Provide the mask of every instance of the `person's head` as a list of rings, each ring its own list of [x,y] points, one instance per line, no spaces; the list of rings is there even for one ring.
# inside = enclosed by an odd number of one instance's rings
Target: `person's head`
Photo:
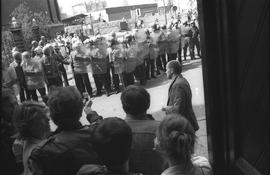
[[[130,85],[122,92],[121,97],[122,106],[125,113],[130,115],[134,117],[139,116],[142,114],[146,114],[147,109],[150,107],[150,96],[148,92],[142,87],[140,86]]]
[[[158,128],[157,133],[156,143],[156,148],[163,153],[166,158],[173,163],[182,164],[185,166],[189,164],[190,162],[191,156],[194,152],[194,146],[196,139],[195,131],[192,126],[186,118],[179,114],[173,113],[175,114],[170,114],[165,117],[161,122]]]
[[[47,45],[42,48],[42,53],[46,56],[50,56],[51,54],[51,49],[49,45]]]
[[[20,52],[16,51],[12,53],[13,58],[17,64],[21,64],[22,60],[22,54]]]
[[[172,60],[168,62],[166,66],[166,72],[167,78],[171,79],[173,76],[174,75],[178,75],[182,73],[182,67],[179,61],[175,60]]]
[[[34,40],[31,42],[32,47],[37,47],[38,46],[38,42]]]
[[[41,36],[41,41],[45,41],[45,39],[46,41],[45,36]]]
[[[116,38],[116,33],[114,32],[112,32],[111,35],[112,38]]]
[[[37,56],[42,56],[42,48],[39,46],[35,48],[34,51]]]
[[[43,139],[47,137],[50,131],[49,118],[48,119],[49,113],[49,111],[47,107],[43,104],[38,102],[32,101],[25,101],[17,107],[14,114],[14,118],[13,122],[16,130],[17,132],[16,137],[20,139],[28,139],[30,138]]]
[[[62,128],[65,129],[73,126],[73,125],[78,123],[80,118],[82,114],[83,106],[83,100],[81,95],[79,91],[74,87],[71,86],[67,87],[58,87],[54,89],[51,90],[48,96],[48,106],[50,110],[50,116],[52,120],[57,126]]]
[[[93,146],[101,160],[108,168],[125,164],[128,161],[130,153],[132,141],[132,133],[131,129],[124,120],[116,117],[112,117],[110,118],[106,118],[97,125],[94,131],[93,136]]]
[[[185,26],[189,25],[188,24],[188,21],[186,21],[182,24]]]
[[[78,51],[76,52],[81,52],[82,50],[82,46],[83,46],[81,42],[76,42],[72,45],[72,49]]]
[[[58,44],[57,43],[53,43],[52,46],[53,46],[53,50],[57,53],[58,53],[60,49]]]
[[[31,59],[30,53],[28,51],[24,51],[22,54],[22,60],[25,62],[29,62]]]

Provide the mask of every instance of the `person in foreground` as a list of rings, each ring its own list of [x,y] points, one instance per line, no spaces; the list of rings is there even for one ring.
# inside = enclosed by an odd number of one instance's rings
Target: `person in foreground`
[[[160,122],[155,120],[150,114],[147,114],[147,111],[150,105],[150,94],[144,88],[140,86],[130,85],[122,92],[121,97],[122,107],[126,114],[125,120],[130,127],[132,131],[132,139],[133,137],[132,144],[131,153],[129,161],[130,172],[139,172],[145,175],[160,175],[165,168],[165,162],[163,158],[160,153],[153,149],[154,145],[153,139],[154,140],[156,136],[156,131],[158,127]]]
[[[203,157],[193,155],[194,151],[194,146],[196,139],[195,132],[192,126],[187,119],[179,114],[168,114],[161,122],[157,132],[157,137],[155,141],[155,148],[161,152],[168,161],[170,167],[164,171],[161,175],[212,175],[211,167],[207,159]]]
[[[166,70],[167,78],[173,80],[169,88],[167,106],[161,109],[166,112],[166,114],[174,113],[178,113],[182,115],[187,118],[193,127],[196,132],[199,128],[199,126],[194,112],[192,106],[192,94],[190,86],[188,82],[182,75],[182,67],[179,61],[173,60],[169,62],[168,61],[166,68]]]
[[[75,87],[69,86],[71,87],[58,87],[52,90],[51,91],[48,97],[48,105],[50,112],[50,116],[52,120],[58,127],[54,133],[49,138],[44,141],[33,150],[29,158],[29,166],[31,174],[40,175],[38,174],[47,175],[72,175],[76,174],[80,167],[85,164],[99,164],[100,162],[97,155],[92,146],[92,139],[93,125],[87,126],[82,126],[79,120],[82,114],[83,106],[83,101],[80,93]]]
[[[101,160],[103,165],[92,164],[82,166],[80,170],[78,171],[77,175],[133,175],[129,171],[128,165],[128,161],[131,148],[132,140],[132,135],[131,128],[127,125],[125,121],[119,118],[115,117],[110,117],[112,118],[107,118],[101,121],[96,127],[93,134],[93,146]]]
[[[17,131],[16,135],[16,139],[13,145],[13,152],[15,156],[20,158],[24,166],[24,170],[23,175],[28,175],[29,171],[27,162],[30,155],[33,149],[44,139],[49,135],[50,131],[49,121],[48,114],[48,110],[46,106],[42,103],[34,101],[25,101],[16,108],[14,116],[14,125]]]

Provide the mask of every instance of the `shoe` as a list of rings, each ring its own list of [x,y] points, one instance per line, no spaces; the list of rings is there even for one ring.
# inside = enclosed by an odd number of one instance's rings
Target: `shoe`
[[[94,95],[97,97],[102,95],[102,93],[100,92],[98,92]]]
[[[152,75],[151,78],[158,78],[156,76]]]

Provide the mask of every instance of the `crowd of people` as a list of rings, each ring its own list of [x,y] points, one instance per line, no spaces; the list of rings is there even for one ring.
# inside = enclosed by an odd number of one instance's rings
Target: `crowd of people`
[[[99,35],[88,37],[81,37],[75,33],[73,35],[64,33],[64,34],[57,33],[55,40],[47,41],[45,37],[41,36],[40,41],[32,41],[32,46],[31,51],[24,51],[22,54],[16,47],[12,50],[12,54],[14,61],[9,65],[3,62],[2,67],[2,75],[3,79],[2,86],[10,88],[20,97],[22,103],[25,99],[38,101],[37,91],[46,104],[47,95],[51,87],[68,86],[70,78],[67,74],[67,68],[71,67],[76,86],[82,95],[88,94],[90,97],[103,95],[103,86],[107,96],[120,92],[129,85],[134,84],[137,79],[141,85],[145,85],[147,81],[160,75],[162,71],[166,72],[166,63],[172,60],[178,60],[182,65],[182,49],[183,51],[183,60],[187,60],[187,50],[189,47],[190,56],[191,60],[195,59],[194,47],[196,46],[199,58],[200,56],[199,31],[194,21],[188,25],[188,22],[181,23],[177,21],[166,26],[164,25],[153,24],[151,29],[144,28],[142,25],[130,32],[114,33],[107,35]],[[96,89],[95,95],[89,78],[93,77]]]
[[[194,146],[196,142],[195,130],[193,126],[186,117],[178,113],[167,113],[161,122],[155,120],[152,115],[147,113],[150,103],[150,94],[141,86],[131,85],[123,90],[120,100],[126,115],[124,120],[117,117],[101,116],[91,108],[92,102],[83,103],[83,99],[78,89],[73,86],[53,88],[49,93],[46,106],[44,103],[33,101],[28,101],[18,104],[14,93],[9,88],[3,88],[2,104],[4,104],[2,111],[3,117],[1,131],[2,136],[1,141],[1,173],[14,175],[18,174],[57,175],[93,175],[129,175],[133,174],[154,175],[177,175],[181,174],[190,175],[211,175],[211,167],[207,159],[194,154]],[[84,111],[89,124],[84,125],[79,121]],[[50,120],[58,127],[53,133],[50,129]]]
[[[10,64],[2,62],[2,94],[1,143],[1,174],[48,175],[129,175],[133,174],[152,175],[211,175],[211,167],[207,159],[194,154],[194,147],[196,143],[196,137],[195,133],[199,128],[191,103],[191,91],[188,81],[181,75],[182,69],[182,60],[181,53],[183,48],[185,61],[188,46],[191,59],[195,59],[194,50],[198,37],[199,32],[196,26],[189,27],[187,23],[181,24],[177,22],[167,26],[153,25],[151,31],[140,27],[133,32],[118,36],[115,32],[108,36],[98,36],[82,39],[76,33],[74,36],[57,34],[56,39],[48,44],[45,37],[41,37],[40,41],[33,41],[31,51],[20,52],[17,48],[13,49],[12,54],[14,61]],[[143,87],[148,79],[154,78],[162,72],[163,70],[172,81],[169,91],[167,106],[162,109],[166,113],[162,121],[156,121],[152,115],[147,113],[150,103],[150,94]],[[90,97],[101,96],[103,85],[107,96],[111,95],[113,91],[117,93],[122,92],[120,99],[126,116],[124,120],[117,117],[101,116],[91,108],[92,102],[85,94]],[[70,86],[66,65],[70,65],[76,86]],[[88,76],[91,72],[97,90],[95,95]],[[89,123],[84,125],[79,121],[84,112]],[[57,127],[55,131],[50,130],[50,121],[54,123]],[[136,78],[142,85],[134,85]],[[37,91],[41,98],[44,103],[39,102]],[[197,45],[198,54],[200,57],[200,49]]]

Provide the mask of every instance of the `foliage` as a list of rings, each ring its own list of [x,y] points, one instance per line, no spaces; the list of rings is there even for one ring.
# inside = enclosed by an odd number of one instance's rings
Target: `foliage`
[[[12,35],[10,31],[1,31],[1,35],[2,39],[1,43],[2,59],[3,62],[6,61],[9,63],[13,62],[12,61],[12,56],[11,52],[13,45]]]
[[[49,36],[49,31],[48,24],[52,24],[51,23],[49,16],[44,11],[36,12],[32,12],[29,7],[27,3],[28,2],[23,1],[19,6],[14,9],[10,16],[16,18],[17,22],[21,24],[22,28],[23,35],[25,40],[26,46],[29,50],[32,39],[33,41],[33,37],[32,28],[33,24],[32,20],[35,19],[36,21],[37,26],[38,24],[39,30],[41,35]]]

